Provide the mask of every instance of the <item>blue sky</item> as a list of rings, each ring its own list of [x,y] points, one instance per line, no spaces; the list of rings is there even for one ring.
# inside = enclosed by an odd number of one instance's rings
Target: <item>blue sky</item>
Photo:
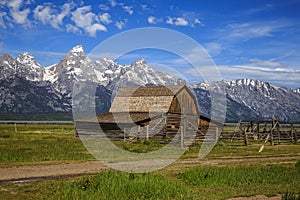
[[[91,51],[101,42],[118,33],[136,28],[149,27],[160,27],[175,30],[187,35],[195,40],[206,49],[220,70],[222,78],[228,80],[243,78],[252,78],[271,82],[279,86],[285,86],[291,88],[300,88],[300,11],[300,0],[280,1],[252,0],[200,1],[192,0],[188,1],[170,0],[166,1],[158,0],[141,1],[109,0],[105,1],[85,0],[80,1],[14,0],[0,0],[0,53],[7,53],[15,57],[24,51],[31,52],[40,64],[47,66],[59,62],[74,45],[82,44],[87,54]],[[174,55],[157,51],[152,51],[136,51],[126,58],[118,60],[122,64],[128,64],[143,56],[148,63],[158,63],[188,70],[189,66],[185,62],[180,63]]]

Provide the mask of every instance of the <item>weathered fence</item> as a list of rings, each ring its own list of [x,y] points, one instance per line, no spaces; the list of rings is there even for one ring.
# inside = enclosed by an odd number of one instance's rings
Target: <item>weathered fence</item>
[[[283,143],[298,143],[300,138],[300,124],[295,124],[291,123],[289,124],[285,123],[281,123],[277,120],[274,119],[272,120],[251,121],[249,122],[239,121],[236,125],[235,129],[232,131],[223,131],[220,138],[225,141],[236,142],[244,142],[245,146],[252,142],[270,142],[271,145]]]

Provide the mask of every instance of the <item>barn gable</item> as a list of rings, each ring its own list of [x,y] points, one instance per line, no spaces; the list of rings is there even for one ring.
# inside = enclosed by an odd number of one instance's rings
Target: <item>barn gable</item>
[[[186,86],[156,86],[154,87],[140,87],[136,88],[128,87],[122,88],[120,92],[115,96],[114,100],[110,109],[110,112],[116,113],[121,112],[125,112],[129,113],[136,112],[149,112],[153,113],[157,112],[159,113],[164,112],[164,113],[168,112],[171,105],[174,97],[180,90]]]

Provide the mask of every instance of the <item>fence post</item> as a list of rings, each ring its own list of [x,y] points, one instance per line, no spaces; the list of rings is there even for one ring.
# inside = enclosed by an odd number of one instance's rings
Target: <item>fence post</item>
[[[137,140],[140,136],[140,130],[141,132],[140,128],[141,128],[139,124],[137,127]]]
[[[244,132],[244,145],[247,146],[248,146],[248,136],[246,132]]]
[[[263,130],[263,133],[266,133],[267,131],[267,123],[265,122]]]
[[[240,119],[239,132],[239,139],[240,141],[240,136],[244,134],[243,125],[242,121]]]
[[[17,132],[17,123],[14,124],[15,132],[16,134]]]
[[[147,125],[146,128],[146,140],[149,140],[149,125]]]
[[[126,142],[126,128],[124,128],[123,131],[123,142]]]
[[[275,123],[274,124],[274,119],[272,119],[272,126],[270,132],[270,143],[273,147],[274,146],[273,135],[273,130]]]
[[[182,125],[180,126],[181,132],[181,148],[184,148],[184,126]]]
[[[294,143],[297,144],[298,142],[297,133],[294,128],[293,123],[291,123],[291,135],[292,135],[294,139]]]
[[[219,132],[219,128],[220,127],[216,126],[216,131],[215,138],[215,142],[219,141],[218,140]]]

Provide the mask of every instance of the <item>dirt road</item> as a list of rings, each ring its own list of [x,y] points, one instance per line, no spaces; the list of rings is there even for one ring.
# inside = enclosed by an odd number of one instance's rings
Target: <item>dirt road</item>
[[[0,168],[0,183],[4,183],[9,180],[23,180],[35,178],[48,179],[46,178],[56,177],[58,178],[70,176],[77,176],[87,174],[93,174],[109,169],[108,167],[103,164],[99,161],[89,161],[85,162],[81,162],[60,164],[43,164],[22,166],[4,167]],[[212,159],[207,158],[203,160],[197,158],[191,159],[184,159],[178,160],[174,163],[168,166],[166,170],[170,169],[196,166],[207,165],[224,165],[247,164],[251,164],[255,163],[259,164],[290,163],[294,163],[298,160],[300,160],[300,155],[285,155],[287,156],[267,157],[221,157]],[[156,162],[152,160],[151,162]]]

